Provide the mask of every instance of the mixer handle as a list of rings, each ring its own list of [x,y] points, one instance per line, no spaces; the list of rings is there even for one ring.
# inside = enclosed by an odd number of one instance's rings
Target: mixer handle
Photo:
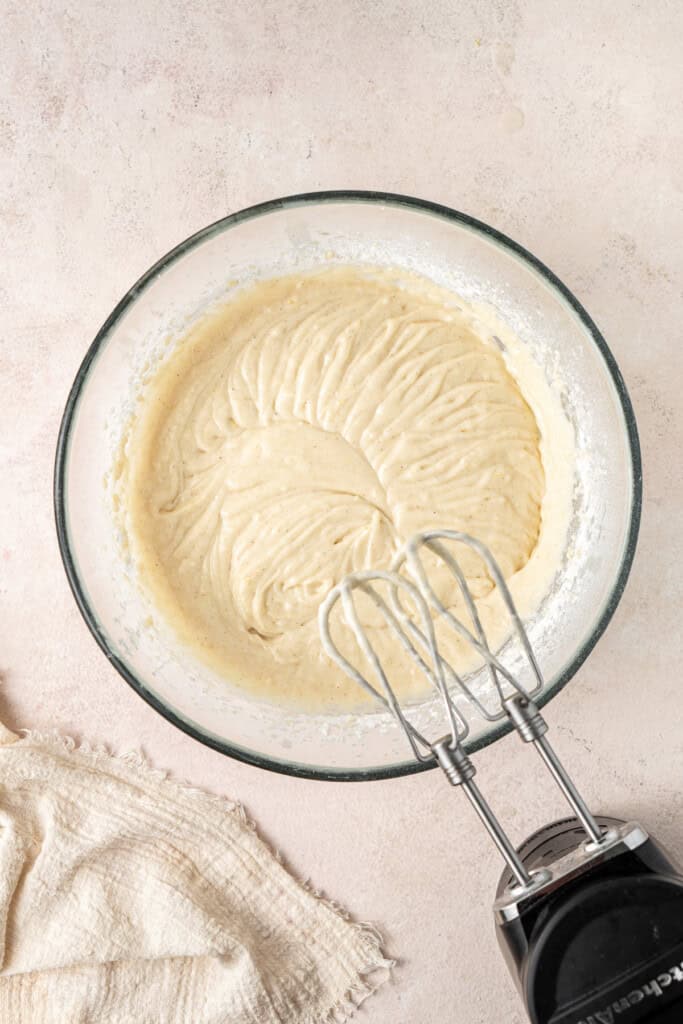
[[[615,869],[613,873],[579,887],[575,893],[565,893],[557,912],[548,914],[548,922],[535,942],[526,973],[527,1005],[533,1024],[642,1024],[679,1024],[683,1019],[683,880],[671,875],[654,875],[638,873],[626,878]],[[621,872],[626,865],[618,861]]]

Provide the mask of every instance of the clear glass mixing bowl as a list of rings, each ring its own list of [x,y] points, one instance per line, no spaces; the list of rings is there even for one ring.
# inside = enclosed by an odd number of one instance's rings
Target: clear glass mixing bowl
[[[161,714],[201,742],[248,763],[296,775],[329,779],[375,779],[416,772],[426,767],[412,760],[406,739],[382,709],[357,716],[307,714],[260,703],[235,690],[181,647],[168,630],[148,625],[155,617],[120,541],[109,488],[105,486],[146,365],[208,308],[244,281],[312,268],[326,261],[399,267],[423,274],[471,302],[491,305],[527,347],[548,378],[564,382],[563,406],[575,429],[578,454],[573,515],[566,558],[541,609],[527,626],[547,683],[541,703],[548,701],[576,672],[605,628],[621,596],[633,558],[641,506],[641,475],[638,439],[632,408],[618,367],[598,329],[570,291],[536,257],[490,227],[451,209],[407,197],[366,192],[329,192],[282,198],[226,217],[189,238],[164,257],[137,282],[109,316],[88,351],[69,395],[59,436],[55,472],[55,510],[62,557],[75,598],[98,644],[128,683]],[[507,727],[473,719],[468,750],[493,742]],[[425,726],[437,713],[429,700],[418,712],[418,724]]]

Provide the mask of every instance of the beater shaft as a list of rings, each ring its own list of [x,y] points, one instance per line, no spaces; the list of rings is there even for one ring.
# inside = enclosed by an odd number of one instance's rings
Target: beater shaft
[[[531,742],[534,746],[572,809],[584,828],[591,842],[600,843],[603,834],[594,817],[565,769],[546,736],[548,728],[535,703],[520,693],[516,693],[511,697],[503,701],[503,706],[511,722],[524,742]]]
[[[453,786],[461,786],[509,868],[521,886],[528,887],[533,883],[531,877],[526,870],[509,838],[478,787],[474,781],[475,769],[467,754],[458,746],[454,748],[449,737],[445,737],[431,745],[437,761]]]
[[[521,887],[528,888],[533,884],[533,879],[524,866],[516,851],[514,846],[475,783],[470,782],[463,785],[464,792],[470,801],[492,840]]]
[[[599,845],[603,838],[603,832],[563,766],[553,748],[545,737],[541,737],[533,741],[539,754],[592,842]]]

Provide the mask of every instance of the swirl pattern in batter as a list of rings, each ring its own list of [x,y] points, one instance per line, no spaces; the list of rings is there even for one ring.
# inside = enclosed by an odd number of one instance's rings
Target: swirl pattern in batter
[[[129,440],[127,500],[130,536],[138,566],[157,603],[183,640],[234,683],[262,696],[320,709],[357,703],[358,692],[322,654],[317,633],[317,608],[329,589],[351,570],[389,564],[398,546],[415,531],[436,525],[466,530],[490,546],[508,578],[527,564],[539,537],[544,481],[537,422],[495,344],[478,337],[466,312],[420,288],[406,290],[390,280],[348,267],[258,283],[204,321],[181,342],[150,383]],[[471,583],[483,603],[492,586],[478,565],[471,565]],[[398,689],[408,696],[423,684],[408,672]],[[391,643],[378,627],[377,646]]]

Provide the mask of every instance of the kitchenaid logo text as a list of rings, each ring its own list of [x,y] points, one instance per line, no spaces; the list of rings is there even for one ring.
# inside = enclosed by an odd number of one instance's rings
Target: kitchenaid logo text
[[[576,1024],[616,1024],[620,1016],[650,997],[658,998],[664,995],[665,989],[674,984],[683,982],[683,962],[672,967],[666,972],[661,973],[641,987],[635,989],[613,1003],[605,1009],[589,1015],[576,1022]]]

